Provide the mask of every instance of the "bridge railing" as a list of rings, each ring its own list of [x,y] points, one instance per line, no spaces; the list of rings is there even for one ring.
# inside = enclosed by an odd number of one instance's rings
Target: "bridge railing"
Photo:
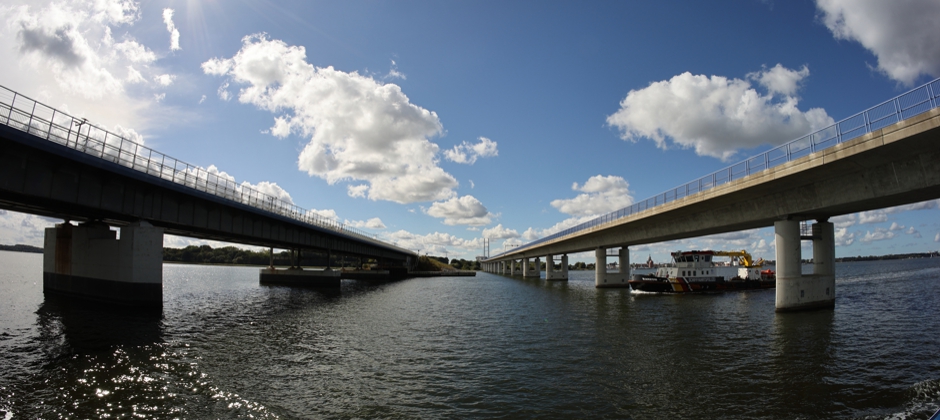
[[[86,120],[74,117],[4,87],[0,85],[0,123],[38,137],[113,163],[187,187],[322,228],[351,236],[364,241],[410,253],[409,251],[378,240],[362,231],[257,190],[246,183],[238,184],[232,177],[181,161],[145,146],[122,135],[97,127]]]
[[[887,101],[814,132],[695,180],[644,200],[570,228],[562,230],[542,238],[490,257],[493,258],[559,238],[574,234],[659,206],[768,169],[856,138],[940,106],[940,77]]]

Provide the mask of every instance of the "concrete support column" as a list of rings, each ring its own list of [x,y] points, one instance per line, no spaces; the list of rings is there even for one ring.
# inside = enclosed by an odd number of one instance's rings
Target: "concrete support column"
[[[522,270],[522,274],[523,278],[531,278],[539,276],[539,272],[537,269],[533,270],[530,266],[530,259],[527,257],[523,259]],[[535,264],[539,264],[538,258],[535,259]]]
[[[779,279],[784,278],[791,279],[800,277],[802,273],[801,262],[801,242],[799,226],[799,222],[792,220],[775,221],[776,259],[776,274],[778,281],[778,292],[779,290]]]
[[[600,247],[595,249],[595,286],[599,288],[604,286],[607,282],[606,257],[606,249]]]
[[[629,282],[630,272],[630,260],[629,251],[628,247],[625,246],[620,249],[619,255],[619,279],[623,283]]]
[[[512,275],[516,275],[517,273],[515,259],[514,259],[510,261],[511,267],[510,274]]]
[[[802,275],[799,221],[775,221],[775,232],[777,248],[777,262],[775,307],[778,312],[834,307],[835,296],[834,247],[834,227],[832,223],[822,222],[813,226],[813,241],[814,263],[814,273],[810,275]]]
[[[629,287],[629,251],[627,247],[622,247],[619,252],[618,259],[619,271],[615,273],[607,273],[606,262],[607,257],[605,248],[599,248],[595,251],[596,263],[595,286],[598,288],[624,288]]]
[[[163,229],[154,227],[143,220],[122,228],[120,241],[107,224],[96,222],[84,223],[78,226],[65,223],[46,229],[44,243],[43,292],[72,296],[95,301],[146,308],[162,308],[162,283]]]
[[[815,223],[812,227],[813,237],[813,249],[814,275],[835,275],[835,270],[834,263],[835,257],[834,226],[832,222],[825,221]]]
[[[567,259],[566,255],[562,256],[561,261],[561,267],[557,270],[554,269],[554,256],[549,255],[547,259],[546,268],[546,280],[568,280]]]

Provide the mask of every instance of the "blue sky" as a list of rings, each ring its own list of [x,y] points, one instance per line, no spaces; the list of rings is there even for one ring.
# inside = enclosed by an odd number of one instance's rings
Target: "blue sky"
[[[443,2],[187,0],[183,1],[77,0],[29,1],[0,1],[0,51],[9,61],[0,68],[0,84],[114,131],[119,131],[173,157],[217,172],[417,252],[470,259],[481,253],[483,236],[490,238],[493,254],[509,245],[523,243],[662,192],[858,112],[940,76],[939,3],[934,0],[872,1],[582,2],[524,1]],[[935,251],[940,248],[940,202],[934,201],[836,218],[838,256]],[[671,250],[697,248],[747,249],[764,258],[774,258],[772,228],[633,247],[634,261],[648,254],[663,261]],[[4,211],[0,216],[0,243],[42,244],[42,229],[56,221]],[[168,235],[167,246],[202,242]]]

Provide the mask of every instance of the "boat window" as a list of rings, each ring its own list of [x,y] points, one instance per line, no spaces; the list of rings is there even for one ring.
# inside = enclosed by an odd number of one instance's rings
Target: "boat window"
[[[710,262],[711,260],[711,256],[705,256],[703,257],[705,262]]]
[[[699,261],[699,256],[697,255],[694,256],[694,261],[697,262]]]

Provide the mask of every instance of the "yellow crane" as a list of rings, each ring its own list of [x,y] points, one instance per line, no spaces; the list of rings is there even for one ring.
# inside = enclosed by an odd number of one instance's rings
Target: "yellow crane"
[[[719,256],[726,256],[738,259],[743,267],[750,268],[760,268],[765,260],[761,259],[755,262],[752,257],[748,252],[742,250],[740,251],[714,251],[714,255]]]

